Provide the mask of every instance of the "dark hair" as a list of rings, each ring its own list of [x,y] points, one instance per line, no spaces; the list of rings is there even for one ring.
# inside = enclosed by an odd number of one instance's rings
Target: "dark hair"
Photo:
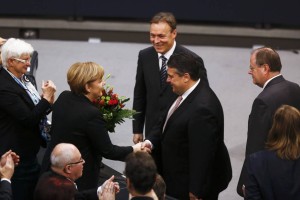
[[[158,200],[164,200],[165,198],[166,189],[166,185],[162,177],[160,176],[162,175],[157,174],[155,184],[154,182],[153,189],[158,198]]]
[[[175,18],[173,14],[169,12],[160,12],[153,16],[153,17],[150,22],[151,24],[154,23],[165,22],[170,26],[171,30],[171,32],[176,29],[177,23]]]
[[[145,194],[151,191],[155,182],[156,178],[157,170],[155,163],[152,157],[148,153],[144,152],[135,152],[137,153],[132,153],[128,155],[125,161],[126,164],[124,173],[129,180],[135,191],[136,191],[141,194]]]
[[[255,54],[256,59],[256,63],[259,67],[260,66],[264,64],[268,64],[272,72],[280,72],[282,67],[282,66],[279,54],[273,49],[269,47],[263,47],[256,49],[251,53],[254,54]]]
[[[40,179],[35,190],[34,196],[34,200],[73,200],[75,195],[76,189],[76,188],[73,182],[62,176],[56,175],[50,175],[46,177],[41,179]]]
[[[266,145],[267,149],[276,151],[277,155],[282,159],[295,160],[300,157],[300,113],[298,109],[288,105],[284,105],[279,107],[274,115],[272,128],[270,129]]]
[[[200,70],[202,66],[203,69],[204,68],[203,63],[200,63],[197,58],[193,54],[185,52],[183,52],[181,53],[173,54],[170,58],[168,62],[168,67],[176,69],[177,73],[179,76],[183,76],[186,72],[187,73],[190,75],[191,79],[195,81],[199,79],[200,77]],[[198,65],[201,65],[201,67],[200,66]]]

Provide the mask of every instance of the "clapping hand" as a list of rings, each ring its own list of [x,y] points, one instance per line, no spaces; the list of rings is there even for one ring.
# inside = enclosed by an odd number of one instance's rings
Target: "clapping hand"
[[[113,182],[114,178],[114,176],[111,176],[109,179],[104,182],[101,186],[100,193],[99,191],[98,196],[99,200],[111,200],[115,199],[115,194],[116,194],[120,191],[120,187],[118,182]]]
[[[14,168],[16,164],[17,166],[19,162],[19,157],[16,153],[9,150],[9,151],[5,153],[5,154],[1,156],[0,165],[0,177],[2,178],[11,179],[12,176],[14,172]]]
[[[50,104],[53,104],[54,102],[54,95],[56,91],[56,87],[52,81],[50,80],[49,80],[45,82],[43,80],[42,85],[42,93],[43,91],[42,97],[47,100]]]

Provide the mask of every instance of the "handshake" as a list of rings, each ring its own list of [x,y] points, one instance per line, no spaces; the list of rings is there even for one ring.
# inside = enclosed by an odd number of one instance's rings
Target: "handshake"
[[[151,153],[152,147],[152,143],[148,140],[143,141],[145,142],[140,142],[132,146],[134,152],[142,151],[144,152]]]

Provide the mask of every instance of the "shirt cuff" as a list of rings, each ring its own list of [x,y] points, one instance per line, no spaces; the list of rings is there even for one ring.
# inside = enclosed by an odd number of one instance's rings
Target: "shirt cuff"
[[[144,142],[150,145],[151,149],[153,149],[153,146],[150,140],[145,140]]]
[[[102,192],[102,187],[100,185],[97,190],[97,195],[99,196]]]
[[[8,181],[10,184],[11,182],[12,181],[6,178],[1,178],[1,181]]]

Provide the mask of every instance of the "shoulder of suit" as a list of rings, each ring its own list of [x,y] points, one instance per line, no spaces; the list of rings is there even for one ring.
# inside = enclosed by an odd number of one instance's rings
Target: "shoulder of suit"
[[[140,50],[139,54],[141,54],[148,53],[146,54],[151,53],[156,53],[156,52],[153,46],[149,46],[151,47],[148,47],[144,49]]]

